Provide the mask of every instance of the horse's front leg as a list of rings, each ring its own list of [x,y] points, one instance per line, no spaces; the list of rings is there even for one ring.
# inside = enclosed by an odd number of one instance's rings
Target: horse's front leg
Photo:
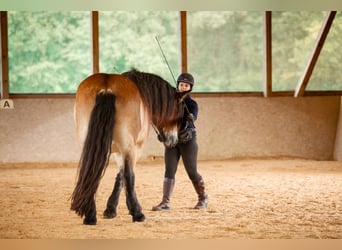
[[[132,165],[127,160],[125,161],[124,172],[125,187],[126,193],[126,203],[130,213],[132,217],[133,222],[141,222],[145,220],[145,217],[143,213],[140,205],[137,199],[135,189],[135,176],[134,174]]]
[[[116,179],[114,186],[113,191],[107,202],[107,206],[106,209],[103,214],[104,218],[108,218],[108,219],[116,217],[117,213],[116,214],[116,209],[118,204],[120,195],[123,185],[122,179],[123,173],[122,169],[121,171],[117,174]]]

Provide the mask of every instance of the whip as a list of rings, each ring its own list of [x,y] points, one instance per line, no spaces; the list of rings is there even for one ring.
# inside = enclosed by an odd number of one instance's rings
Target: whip
[[[169,70],[176,85],[177,85],[177,83],[173,73],[170,66],[168,62],[161,46],[159,40],[157,36],[155,36],[156,42],[157,40],[158,45],[163,57],[165,62],[167,65]],[[185,102],[183,100],[183,103],[186,109],[189,114],[191,113],[188,108]],[[153,127],[158,135],[161,133],[157,133],[157,129],[153,126]]]
[[[175,83],[176,83],[176,81],[174,75],[168,62],[161,46],[159,40],[157,36],[155,36],[156,42],[157,40],[158,45],[163,57],[165,62],[167,65],[170,72]]]

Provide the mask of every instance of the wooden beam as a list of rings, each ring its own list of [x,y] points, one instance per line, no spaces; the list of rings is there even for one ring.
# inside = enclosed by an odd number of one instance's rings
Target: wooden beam
[[[92,11],[91,14],[91,21],[92,27],[91,25],[92,35],[92,53],[93,69],[93,73],[97,73],[100,72],[99,59],[99,22],[98,11]]]
[[[187,54],[187,15],[186,11],[180,11],[180,30],[181,56],[181,73],[186,72],[188,71]]]
[[[299,81],[298,81],[296,89],[294,95],[295,97],[299,97],[304,96],[305,90],[307,86],[313,71],[316,63],[327,36],[331,27],[331,26],[336,14],[336,11],[330,11],[327,15],[324,21],[320,31],[313,50],[307,64],[303,74]]]
[[[8,33],[7,22],[8,24],[7,17],[7,11],[1,11],[0,14],[0,27],[1,31],[0,35],[1,43],[1,81],[0,85],[1,93],[1,98],[4,99],[9,98],[9,83],[8,78],[9,80],[8,71]]]
[[[264,97],[268,97],[271,96],[272,92],[272,12],[270,11],[265,11],[264,16],[264,81]]]

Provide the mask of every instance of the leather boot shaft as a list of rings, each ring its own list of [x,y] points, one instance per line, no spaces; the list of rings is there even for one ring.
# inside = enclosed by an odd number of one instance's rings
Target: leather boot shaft
[[[196,181],[192,181],[194,187],[198,196],[198,202],[194,208],[195,209],[202,209],[207,208],[208,202],[208,196],[205,192],[205,184],[203,178],[201,177],[200,179]]]
[[[163,197],[161,202],[159,205],[152,207],[152,211],[156,211],[169,210],[170,208],[170,200],[174,187],[175,183],[175,179],[171,179],[166,177],[164,178],[163,187]]]

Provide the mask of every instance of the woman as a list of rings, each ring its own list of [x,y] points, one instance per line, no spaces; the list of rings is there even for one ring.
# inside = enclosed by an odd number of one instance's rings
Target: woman
[[[165,147],[164,157],[165,163],[165,170],[163,186],[163,196],[160,204],[151,208],[154,211],[170,210],[170,200],[175,184],[175,176],[179,160],[181,155],[187,173],[193,185],[198,196],[198,201],[194,208],[195,209],[202,209],[207,208],[208,201],[208,197],[205,191],[205,185],[202,177],[197,171],[197,161],[198,147],[196,137],[196,132],[194,122],[197,118],[198,110],[198,104],[188,94],[184,101],[185,105],[184,114],[178,135],[179,135],[179,141],[177,145],[171,148]],[[177,80],[177,88],[179,92],[192,91],[194,83],[194,79],[192,75],[188,73],[182,73]]]

